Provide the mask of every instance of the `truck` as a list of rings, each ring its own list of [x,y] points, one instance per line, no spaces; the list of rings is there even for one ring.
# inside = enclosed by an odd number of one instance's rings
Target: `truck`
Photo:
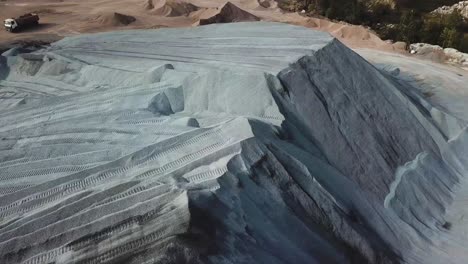
[[[39,16],[36,14],[32,13],[28,13],[28,14],[23,15],[16,18],[9,18],[4,21],[4,25],[6,30],[10,32],[16,32],[24,28],[35,26],[39,24]]]

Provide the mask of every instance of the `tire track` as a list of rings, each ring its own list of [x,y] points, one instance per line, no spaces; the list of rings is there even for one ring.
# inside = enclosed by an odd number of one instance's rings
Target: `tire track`
[[[177,192],[175,193],[166,193],[162,195],[165,199],[155,199],[161,196],[156,196],[150,200],[158,200],[158,204],[151,206],[154,208],[145,213],[127,218],[119,222],[114,225],[106,226],[101,230],[87,234],[54,249],[32,257],[21,263],[27,264],[34,263],[46,263],[53,262],[59,256],[71,251],[79,251],[91,246],[91,247],[107,239],[112,238],[121,233],[126,232],[130,234],[135,227],[142,227],[155,220],[159,220],[164,221],[164,219],[175,217],[174,215],[185,215],[185,219],[187,213],[186,209],[179,207],[170,207],[171,201],[179,199],[183,193]],[[65,234],[62,233],[50,238],[50,240],[54,240],[54,238]],[[74,227],[76,229],[84,226]],[[160,213],[164,211],[164,216]],[[148,228],[148,230],[152,230],[154,228]],[[74,217],[79,217],[79,215],[75,215]],[[169,211],[165,210],[166,207]]]
[[[88,177],[82,180],[78,180],[74,182],[59,186],[42,193],[33,195],[10,204],[4,207],[0,207],[0,217],[4,217],[14,213],[9,210],[15,207],[33,200],[38,200],[58,193],[60,194],[48,200],[43,204],[59,199],[63,196],[85,189],[90,186],[94,186],[98,183],[110,178],[112,178],[123,174],[131,169],[142,165],[146,166],[153,161],[159,159],[164,156],[167,156],[169,152],[176,152],[192,144],[202,141],[206,141],[209,136],[215,136],[219,137],[218,131],[214,130],[210,130],[196,137],[189,139],[184,142],[177,144],[166,150],[150,157],[146,160],[138,162],[131,166],[120,167],[120,168],[105,172],[98,173],[98,175],[93,177]],[[174,161],[165,165],[161,168],[156,169],[157,174],[160,174],[166,170],[170,169],[177,165],[197,157],[201,154],[214,149],[222,143],[216,143],[211,146],[195,154],[184,157],[182,161]],[[55,168],[51,169],[45,169],[41,174],[56,172],[61,172],[59,168]],[[31,172],[25,175],[15,175],[16,178],[21,177],[32,177],[37,172]],[[152,174],[146,174],[140,177],[141,178],[150,176]],[[219,141],[222,138],[218,138]],[[0,176],[0,180],[3,180]]]

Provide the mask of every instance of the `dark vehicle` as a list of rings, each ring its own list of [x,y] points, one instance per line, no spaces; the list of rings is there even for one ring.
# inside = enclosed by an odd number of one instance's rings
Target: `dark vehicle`
[[[4,21],[4,25],[6,30],[12,32],[16,32],[24,28],[38,25],[39,23],[39,17],[38,15],[33,13],[29,13],[16,18],[11,18],[7,19]]]

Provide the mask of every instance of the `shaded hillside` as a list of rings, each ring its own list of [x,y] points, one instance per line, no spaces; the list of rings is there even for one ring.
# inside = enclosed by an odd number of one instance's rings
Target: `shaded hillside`
[[[377,0],[373,1],[369,0],[291,0],[282,2],[281,7],[290,10],[298,11],[305,10],[307,14],[324,16],[333,19],[361,25],[369,26],[378,33],[381,38],[397,41],[403,41],[408,44],[419,42],[424,42],[457,49],[468,52],[468,21],[456,11],[452,13],[442,14],[436,14],[430,13],[439,6],[452,4],[458,1],[427,1],[423,0],[419,1],[411,1]]]
[[[364,6],[387,5],[393,8],[413,9],[419,12],[429,12],[441,6],[448,5],[452,5],[460,1],[458,0],[358,0],[360,1],[352,0],[345,1],[343,0],[284,0],[278,1],[283,7],[290,8],[305,9],[305,10],[319,6],[320,7],[325,7],[325,8],[336,5],[346,6],[353,3],[357,2],[361,2]]]
[[[414,10],[422,12],[430,12],[437,8],[441,6],[448,5],[452,5],[460,1],[461,0],[391,0],[396,2],[396,4],[402,8],[414,9]]]

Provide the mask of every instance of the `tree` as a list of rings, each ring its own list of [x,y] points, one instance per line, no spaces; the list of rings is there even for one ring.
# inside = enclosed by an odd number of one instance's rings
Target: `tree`
[[[464,22],[464,18],[461,14],[459,10],[455,9],[452,13],[447,16],[445,24],[446,24],[446,26],[452,29],[461,30],[463,26]]]
[[[419,29],[420,29],[422,25],[422,21],[418,18],[414,10],[410,10],[404,12],[401,17],[400,22],[397,28],[399,32],[398,37],[398,39],[405,42],[406,44],[406,48],[408,49],[410,44],[413,43],[418,42],[419,38]]]
[[[444,22],[445,26],[441,34],[440,39],[440,45],[444,47],[449,47],[458,49],[461,45],[463,40],[463,35],[462,30],[464,22],[464,18],[463,17],[458,10],[454,10],[451,14],[447,16]]]
[[[447,47],[454,48],[459,48],[459,47],[461,40],[462,35],[460,31],[459,33],[455,28],[445,27],[443,31],[442,32],[440,39],[441,39],[441,45],[445,48],[449,48]]]
[[[422,29],[421,36],[422,42],[435,44],[439,44],[440,40],[440,38],[445,27],[443,21],[443,15],[437,14],[428,14],[424,19],[424,24]]]
[[[460,48],[458,49],[462,52],[468,53],[468,34],[464,34],[462,38],[461,39]]]

